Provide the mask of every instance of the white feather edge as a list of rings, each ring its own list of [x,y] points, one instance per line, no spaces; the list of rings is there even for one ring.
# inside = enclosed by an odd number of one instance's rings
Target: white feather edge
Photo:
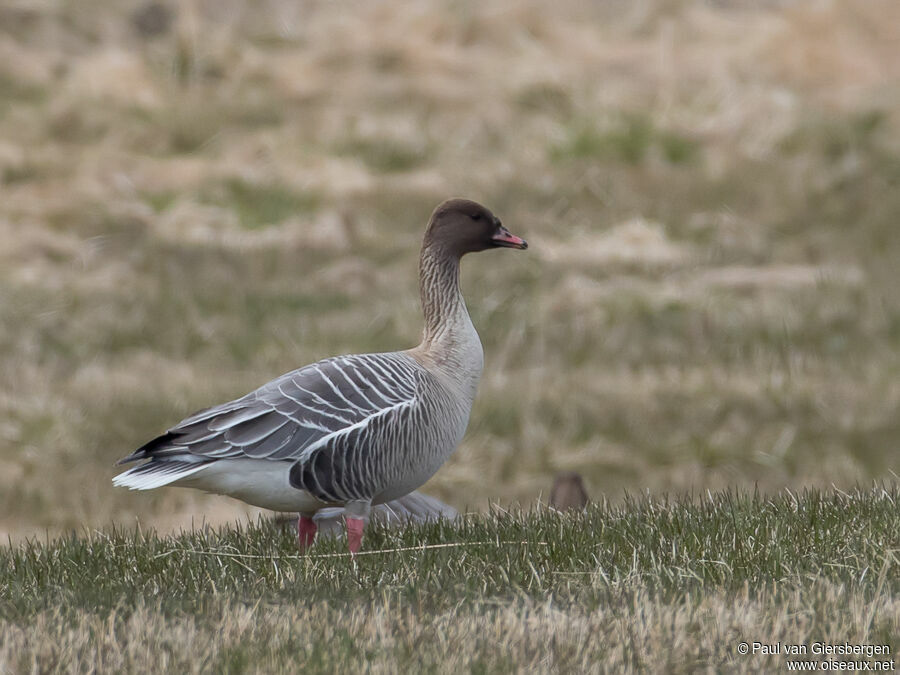
[[[208,465],[204,463],[175,472],[137,472],[142,466],[134,467],[112,478],[113,486],[126,487],[132,490],[149,490],[165,486],[205,469]]]

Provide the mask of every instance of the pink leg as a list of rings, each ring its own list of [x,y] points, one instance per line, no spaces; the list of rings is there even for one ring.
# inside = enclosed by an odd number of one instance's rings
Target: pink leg
[[[317,531],[317,526],[312,518],[301,514],[298,521],[298,545],[301,551],[305,551],[313,544]]]
[[[364,519],[347,516],[346,521],[347,536],[349,549],[352,554],[356,554],[360,549],[365,521]]]

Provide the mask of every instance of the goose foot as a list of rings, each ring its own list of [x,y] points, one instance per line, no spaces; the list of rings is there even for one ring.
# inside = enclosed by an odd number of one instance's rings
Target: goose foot
[[[306,551],[313,543],[318,529],[316,524],[312,518],[301,514],[298,521],[298,545],[301,551]]]
[[[365,523],[371,511],[371,500],[354,500],[349,502],[345,506],[345,522],[347,533],[348,546],[351,553],[355,554],[359,551],[361,544],[363,531]]]
[[[348,544],[349,549],[352,554],[356,554],[360,550],[365,521],[361,518],[348,517],[346,519],[346,524]]]

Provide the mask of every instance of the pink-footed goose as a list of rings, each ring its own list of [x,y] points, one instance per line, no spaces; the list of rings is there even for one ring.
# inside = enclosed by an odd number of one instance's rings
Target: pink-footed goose
[[[303,550],[313,543],[317,529],[313,516],[325,507],[344,506],[349,551],[358,551],[371,506],[402,498],[426,482],[450,456],[465,432],[483,365],[483,350],[459,289],[459,262],[464,254],[500,247],[526,249],[526,241],[510,233],[488,209],[470,200],[452,199],[437,206],[426,228],[419,264],[420,288],[425,324],[421,344],[406,351],[329,358],[285,374],[242,398],[197,412],[119,462],[149,460],[114,477],[114,485],[143,490],[169,485],[190,487],[230,496],[264,509],[299,512],[298,541]]]

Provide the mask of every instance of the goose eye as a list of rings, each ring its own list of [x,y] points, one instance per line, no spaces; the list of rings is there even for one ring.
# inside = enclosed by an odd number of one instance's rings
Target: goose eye
[[[481,220],[481,214],[479,213],[475,213],[470,216],[472,220],[477,221]]]

